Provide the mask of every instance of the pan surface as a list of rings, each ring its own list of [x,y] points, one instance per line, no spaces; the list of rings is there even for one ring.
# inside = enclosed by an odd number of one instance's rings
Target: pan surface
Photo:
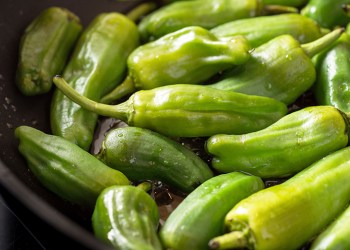
[[[40,12],[49,7],[54,6],[65,7],[79,16],[85,27],[98,13],[115,11],[125,13],[141,1],[130,1],[120,2],[112,0],[48,0],[42,1],[30,0],[24,1],[18,0],[1,1],[0,16],[0,103],[0,192],[20,202],[14,206],[22,205],[49,226],[71,239],[82,249],[111,249],[95,239],[91,232],[90,210],[85,212],[84,208],[78,207],[64,201],[43,187],[30,172],[24,160],[17,150],[18,142],[14,136],[14,129],[21,125],[31,126],[50,134],[49,121],[49,108],[52,91],[48,94],[32,97],[24,97],[17,89],[14,82],[15,71],[17,63],[19,40],[25,28]]]

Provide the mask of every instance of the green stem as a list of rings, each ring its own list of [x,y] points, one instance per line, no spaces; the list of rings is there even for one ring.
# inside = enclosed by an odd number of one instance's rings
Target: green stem
[[[149,182],[143,182],[141,183],[136,186],[137,188],[141,189],[146,192],[150,191],[152,187],[152,184]]]
[[[126,121],[128,120],[129,102],[125,102],[118,105],[108,105],[96,102],[80,94],[74,89],[60,76],[56,76],[53,78],[53,82],[60,91],[70,99],[85,109],[103,116],[107,116]]]
[[[304,51],[309,57],[312,57],[333,44],[341,35],[345,30],[344,28],[338,28],[318,39],[312,42],[304,44],[301,45],[301,47]]]
[[[285,13],[297,13],[300,11],[297,8],[288,6],[274,5],[267,5],[263,6],[263,11],[262,9],[263,15],[269,15]]]
[[[134,84],[134,83],[130,76],[127,76],[125,80],[113,90],[109,93],[103,97],[102,97],[100,101],[103,103],[111,103],[127,95],[132,93],[136,90]]]
[[[130,19],[135,22],[137,21],[142,17],[150,13],[151,12],[156,9],[157,5],[153,2],[148,2],[140,4],[138,6],[134,8],[125,15]]]
[[[213,238],[209,243],[210,250],[211,249],[215,250],[232,249],[236,249],[247,248],[249,244],[245,236],[245,233],[241,231],[232,231],[232,232]]]

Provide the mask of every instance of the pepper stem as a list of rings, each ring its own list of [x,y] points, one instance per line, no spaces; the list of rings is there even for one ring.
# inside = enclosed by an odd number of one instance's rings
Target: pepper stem
[[[137,21],[144,16],[156,9],[157,5],[153,2],[148,2],[140,4],[138,6],[130,10],[126,15],[128,18],[135,22]]]
[[[263,11],[262,9],[263,15],[269,15],[285,13],[297,13],[300,11],[297,8],[288,6],[276,5],[267,5],[263,6]]]
[[[111,103],[127,95],[132,93],[136,90],[132,78],[129,76],[127,76],[123,82],[115,88],[109,93],[103,97],[102,97],[100,101],[103,103]]]
[[[125,121],[127,121],[128,115],[129,105],[128,101],[117,105],[108,105],[96,102],[80,94],[73,88],[60,76],[56,76],[53,78],[53,82],[60,91],[70,99],[82,107],[87,110],[104,116],[108,116]]]
[[[152,185],[150,182],[143,182],[139,184],[136,186],[136,187],[143,190],[143,191],[148,192],[150,189],[151,191]]]
[[[309,43],[303,44],[300,46],[309,57],[312,57],[333,44],[341,35],[345,30],[344,28],[338,28],[316,40]]]
[[[244,232],[240,231],[232,231],[232,232],[216,237],[211,240],[210,239],[209,245],[210,249],[215,250],[232,249],[236,249],[247,248],[249,245]]]

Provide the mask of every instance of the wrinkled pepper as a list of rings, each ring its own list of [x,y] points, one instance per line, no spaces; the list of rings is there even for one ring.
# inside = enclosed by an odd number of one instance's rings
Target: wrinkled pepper
[[[270,126],[262,130],[251,133],[240,135],[215,135],[209,138],[206,143],[206,148],[207,152],[214,156],[212,162],[212,166],[220,172],[224,172],[241,171],[264,178],[274,178],[290,176],[298,172],[307,167],[314,162],[331,153],[347,146],[349,140],[348,136],[349,128],[349,119],[348,115],[331,106],[313,106],[299,110],[285,116]]]
[[[199,1],[181,1],[168,4],[145,16],[138,25],[141,38],[144,41],[154,40],[174,31],[190,26],[200,26],[207,29],[210,29],[221,24],[238,19],[246,18],[278,12],[297,12],[298,10],[292,7],[280,6],[273,6],[265,5],[259,0],[203,0]]]
[[[314,20],[322,26],[322,27],[332,29],[338,26],[344,27],[350,22],[350,18],[349,11],[350,0],[310,0],[307,4],[301,11],[300,13]]]
[[[231,208],[241,200],[258,191],[264,188],[264,184],[260,178],[243,174],[235,171],[234,173],[224,174],[216,176],[205,182],[198,187],[181,202],[169,216],[160,230],[159,234],[163,245],[165,249],[182,250],[186,249],[197,250],[202,250],[209,249],[208,242],[214,237],[223,234],[225,215],[229,212]]]
[[[268,16],[262,16],[242,19],[229,22],[218,26],[210,30],[215,35],[220,38],[225,37],[230,37],[238,35],[242,35],[246,37],[252,47],[255,48],[278,36],[286,34],[292,35],[298,42],[303,43],[311,42],[319,38],[323,35],[323,31],[316,22],[311,19],[296,13],[290,13],[288,14],[284,14]]]
[[[19,141],[19,150],[27,162],[29,168],[36,178],[48,189],[62,198],[73,203],[93,208],[99,194],[106,188],[113,185],[129,185],[130,183],[126,176],[120,172],[107,166],[90,154],[76,145],[61,137],[47,134],[29,126],[21,126],[16,128],[15,134]]]
[[[213,238],[210,242],[211,249],[239,249],[243,248],[261,250],[294,249],[298,249],[310,239],[319,233],[340,214],[348,206],[350,198],[350,147],[346,147],[331,154],[314,163],[310,166],[281,184],[269,187],[253,194],[235,205],[225,218],[225,225],[227,234]]]
[[[108,105],[96,102],[81,95],[66,83],[64,79],[59,76],[55,76],[53,81],[60,90],[75,102],[86,109],[101,115],[116,118],[121,120],[132,126],[146,128],[167,136],[182,137],[198,137],[214,135],[221,133],[238,134],[260,130],[270,125],[282,117],[287,113],[287,106],[283,103],[271,98],[259,96],[254,96],[221,90],[216,90],[202,85],[180,84],[170,85],[148,90],[142,90],[135,93],[125,102],[115,105]]]
[[[213,89],[205,86],[184,84],[170,85],[148,90],[139,91],[135,93],[126,101],[117,105],[108,105],[96,102],[81,95],[66,83],[64,79],[59,76],[55,76],[53,81],[62,92],[83,108],[101,115],[107,116],[119,119],[127,123],[132,126],[146,128],[167,136],[182,137],[197,137],[208,136],[221,133],[226,133],[233,134],[250,132],[259,130],[270,125],[282,117],[287,113],[287,109],[286,105],[272,98],[248,95],[227,91]]]
[[[111,245],[116,249],[123,250],[161,250],[162,247],[157,234],[157,230],[159,222],[159,214],[157,205],[150,195],[145,192],[143,188],[132,186],[112,186],[105,189],[98,197],[92,217],[93,230],[96,237]]]
[[[318,104],[323,105],[331,105],[345,112],[350,112],[350,38],[349,36],[350,32],[347,30],[333,46],[325,51],[317,55],[314,59],[317,71],[316,81],[313,87],[314,95]]]
[[[73,13],[66,9],[57,7],[50,7],[42,12],[39,16],[34,19],[26,29],[20,41],[19,56],[18,65],[16,75],[16,84],[18,88],[24,95],[31,96],[47,93],[51,89],[52,83],[52,77],[62,71],[81,32],[82,28],[79,18]]]
[[[199,84],[221,71],[246,62],[250,57],[250,46],[244,37],[240,36],[224,40],[220,40],[207,30],[193,25],[167,35],[155,41],[151,42],[139,47],[132,52],[127,61],[128,71],[128,75],[123,83],[119,85],[110,93],[100,100],[105,103],[110,103],[126,95],[141,89],[150,89],[161,86],[175,84]]]
[[[223,73],[222,78],[215,83],[207,85],[214,88],[233,91],[248,94],[265,96],[274,98],[287,104],[288,105],[292,103],[312,86],[316,79],[316,71],[313,63],[311,57],[329,47],[340,37],[344,30],[342,27],[331,32],[312,42],[301,45],[296,39],[289,35],[281,35],[258,47],[253,51],[250,60],[246,63],[233,68]]]
[[[136,25],[123,14],[115,13],[104,13],[97,16],[90,24],[82,34],[74,51],[73,55],[63,73],[63,75],[80,94],[97,101],[104,95],[113,89],[124,78],[126,71],[126,60],[131,51],[137,47],[139,43],[139,39]],[[60,91],[56,91],[52,99],[50,117],[52,133],[63,137],[75,143],[84,149],[88,151],[92,141],[95,127],[97,123],[98,115],[83,109],[64,96]]]
[[[350,223],[350,209],[349,207],[334,221],[319,235],[316,238],[311,245],[310,250],[322,250],[326,249],[329,250],[346,249],[350,249],[350,237],[349,239],[350,231],[349,227]]]
[[[95,156],[107,165],[122,172],[132,181],[155,180],[161,181],[183,192],[191,192],[199,185],[214,175],[209,167],[202,159],[189,149],[177,142],[159,134],[146,129],[135,127],[123,127],[110,130],[103,141],[101,151]]]

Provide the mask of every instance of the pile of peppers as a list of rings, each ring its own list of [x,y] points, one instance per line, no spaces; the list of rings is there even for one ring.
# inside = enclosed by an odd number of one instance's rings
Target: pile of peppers
[[[350,249],[350,144],[350,0],[166,0],[150,2],[140,1],[139,5],[128,13],[100,13],[87,27],[83,27],[78,16],[63,7],[52,7],[45,10],[29,24],[21,39],[16,77],[17,90],[27,96],[48,95],[54,87],[50,112],[51,133],[47,134],[24,124],[15,129],[19,150],[33,175],[48,189],[63,199],[91,211],[92,228],[95,236],[116,249],[133,250],[278,249]],[[171,204],[171,199],[165,204],[157,196],[159,186],[182,199],[165,217],[160,215],[159,208]],[[115,126],[110,126],[101,134],[99,124],[108,118]],[[100,144],[96,153],[96,136],[100,137]]]

